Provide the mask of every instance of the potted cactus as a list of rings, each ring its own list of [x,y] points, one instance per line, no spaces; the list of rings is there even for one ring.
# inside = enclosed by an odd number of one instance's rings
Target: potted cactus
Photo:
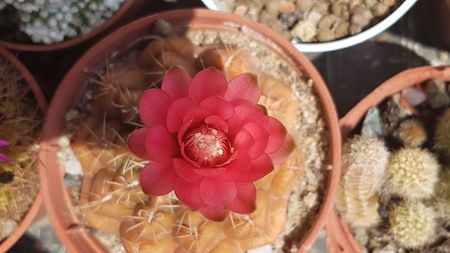
[[[363,252],[367,250],[373,252],[449,252],[450,240],[448,231],[450,203],[449,195],[450,185],[448,180],[450,155],[449,151],[450,99],[449,89],[450,67],[420,67],[405,71],[386,81],[364,99],[340,120],[341,130],[347,139],[343,147],[342,175],[336,199],[336,213],[332,214],[329,222],[326,227],[327,231],[330,252]]]
[[[34,218],[42,203],[42,198],[39,189],[37,163],[38,151],[38,145],[42,116],[46,109],[46,102],[35,80],[22,64],[9,52],[0,47],[0,175],[0,251],[5,252],[21,237]]]
[[[5,47],[16,50],[23,51],[49,51],[61,49],[73,46],[81,43],[103,32],[115,23],[122,19],[125,13],[129,14],[138,8],[141,4],[142,0],[117,0],[107,1],[103,0],[99,1],[85,0],[81,1],[67,0],[52,1],[50,0],[39,1],[31,0],[21,1],[5,0],[0,3],[0,31],[2,35],[0,38],[0,44]]]
[[[313,242],[330,210],[338,175],[339,134],[334,106],[322,80],[310,62],[285,41],[265,27],[230,14],[220,14],[206,10],[179,10],[146,17],[120,29],[89,50],[67,74],[56,94],[46,121],[40,157],[45,200],[53,226],[70,252],[240,252],[259,247],[305,252]]]

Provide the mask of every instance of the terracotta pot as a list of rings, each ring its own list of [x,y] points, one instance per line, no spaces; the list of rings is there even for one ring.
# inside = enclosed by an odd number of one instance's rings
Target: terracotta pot
[[[126,18],[125,14],[130,15],[134,12],[138,10],[141,5],[143,4],[143,0],[125,0],[119,9],[109,18],[103,23],[99,26],[93,29],[89,33],[85,34],[56,43],[48,44],[28,44],[11,42],[3,40],[0,40],[0,45],[5,47],[11,50],[20,51],[39,52],[60,50],[78,45],[102,33],[106,32],[106,30],[115,24],[122,21]]]
[[[289,43],[266,27],[234,15],[215,12],[203,9],[186,9],[155,14],[141,19],[121,28],[104,39],[87,51],[66,75],[55,94],[44,124],[44,134],[40,152],[41,165],[40,170],[45,203],[53,226],[62,241],[70,252],[105,252],[104,247],[86,230],[74,209],[70,195],[63,182],[64,169],[58,161],[58,139],[63,133],[65,126],[65,114],[76,105],[85,92],[87,85],[87,77],[84,70],[97,68],[103,66],[106,56],[127,46],[129,42],[147,35],[155,21],[163,19],[171,23],[179,24],[190,29],[214,29],[218,30],[240,32],[238,26],[250,28],[249,36],[259,42],[268,45],[294,63],[292,66],[297,66],[314,81],[314,89],[321,103],[324,117],[329,129],[330,157],[333,167],[329,174],[321,209],[311,229],[301,241],[299,252],[305,252],[315,240],[327,217],[332,208],[332,204],[340,172],[340,135],[338,126],[336,110],[331,97],[320,75],[307,58],[300,53]]]
[[[341,130],[342,136],[344,140],[351,135],[353,131],[363,119],[365,115],[370,108],[379,104],[392,95],[406,88],[423,82],[428,80],[437,79],[450,80],[450,66],[442,67],[423,66],[407,70],[400,73],[389,79],[383,83],[360,102],[342,118],[340,119],[339,123]],[[334,209],[333,210],[326,225],[327,244],[330,253],[359,253],[365,250],[353,236],[349,227],[339,216]]]
[[[23,217],[19,226],[15,229],[11,235],[1,242],[0,247],[0,252],[5,252],[16,243],[17,240],[21,237],[32,222],[36,216],[42,204],[42,195],[40,190],[36,196],[28,211]],[[26,68],[17,58],[4,48],[0,47],[0,56],[4,57],[8,61],[12,64],[21,75],[26,82],[30,87],[33,93],[38,105],[43,113],[45,114],[47,107],[47,103],[41,91],[39,86],[34,78],[31,74]]]

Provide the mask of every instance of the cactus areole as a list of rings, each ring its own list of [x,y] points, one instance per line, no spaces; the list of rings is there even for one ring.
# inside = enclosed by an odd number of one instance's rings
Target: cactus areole
[[[216,221],[222,221],[229,211],[246,214],[255,210],[256,191],[253,182],[272,172],[275,160],[278,164],[289,154],[291,139],[283,125],[276,119],[267,115],[265,108],[257,104],[261,94],[256,78],[252,74],[245,73],[227,82],[223,74],[214,68],[207,68],[196,74],[193,78],[181,67],[173,67],[166,72],[160,88],[149,89],[141,96],[138,107],[140,117],[144,127],[136,130],[128,137],[128,145],[131,151],[140,158],[150,161],[141,172],[140,183],[145,193],[154,196],[164,195],[173,191],[181,202],[190,208],[201,212],[206,218]]]

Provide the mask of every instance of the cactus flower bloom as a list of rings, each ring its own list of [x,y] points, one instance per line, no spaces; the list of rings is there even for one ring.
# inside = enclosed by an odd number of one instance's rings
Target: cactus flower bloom
[[[128,139],[128,145],[131,151],[140,158],[151,161],[141,170],[140,179],[141,187],[146,194],[154,196],[164,195],[173,191],[181,202],[190,208],[201,212],[206,218],[216,221],[223,220],[229,211],[246,214],[255,210],[256,190],[253,182],[272,172],[275,163],[281,162],[288,154],[286,146],[292,141],[285,128],[278,120],[267,115],[265,108],[257,104],[261,93],[254,75],[244,73],[228,82],[222,73],[212,67],[204,69],[191,78],[185,70],[179,67],[174,67],[166,72],[162,82],[161,89],[155,88],[145,91],[140,99],[138,107],[140,117],[144,127],[133,132]]]

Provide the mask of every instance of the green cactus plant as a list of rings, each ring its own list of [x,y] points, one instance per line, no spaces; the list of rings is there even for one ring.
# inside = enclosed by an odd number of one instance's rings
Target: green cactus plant
[[[393,207],[389,215],[389,232],[395,241],[405,248],[412,249],[420,248],[432,242],[435,234],[436,228],[435,215],[433,209],[424,205],[423,203],[416,201],[405,201]]]
[[[386,177],[384,191],[383,193],[389,195],[397,195],[409,199],[422,199],[430,197],[433,193],[435,185],[438,180],[438,177],[440,166],[435,156],[426,150],[418,148],[403,148],[393,153],[391,157],[386,172]]]
[[[447,156],[450,156],[450,108],[447,108],[443,114],[439,119],[437,123],[436,128],[434,135],[434,140],[435,148]]]
[[[345,219],[354,227],[368,227],[376,224],[381,220],[378,211],[378,198],[377,193],[381,185],[389,157],[389,153],[383,141],[376,138],[364,136],[356,136],[345,144],[343,148],[343,176],[338,189],[337,202],[337,208]]]
[[[402,122],[394,133],[395,136],[402,142],[405,147],[410,147],[414,148],[419,147],[427,140],[427,134],[426,130],[423,125],[419,120],[413,118],[413,119],[406,120]]]

